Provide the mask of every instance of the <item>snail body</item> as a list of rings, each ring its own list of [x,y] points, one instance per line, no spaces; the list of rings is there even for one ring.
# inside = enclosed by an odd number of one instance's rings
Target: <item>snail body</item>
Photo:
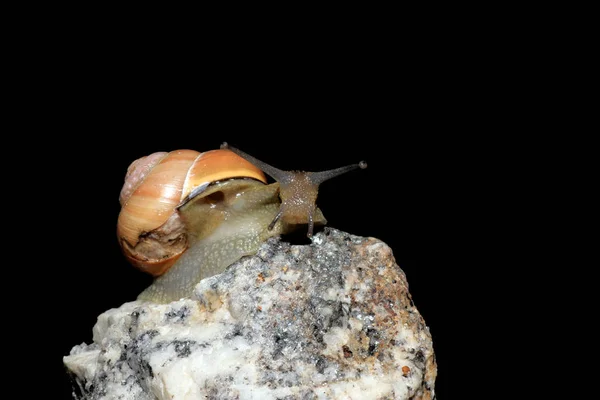
[[[122,207],[117,224],[117,234],[124,255],[134,266],[155,276],[153,283],[139,295],[137,299],[163,303],[190,296],[196,284],[202,279],[219,273],[243,256],[254,254],[267,238],[294,230],[301,225],[308,225],[308,236],[312,236],[313,226],[326,224],[325,218],[315,204],[319,184],[324,180],[363,165],[358,164],[318,173],[281,171],[225,144],[219,149],[201,153],[190,150],[156,153],[133,162],[128,170],[120,198]],[[268,185],[262,170],[277,181]]]

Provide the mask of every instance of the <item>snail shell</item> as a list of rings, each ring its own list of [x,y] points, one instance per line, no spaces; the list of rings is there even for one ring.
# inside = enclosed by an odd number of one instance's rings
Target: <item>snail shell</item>
[[[124,255],[136,267],[157,277],[165,273],[188,248],[189,239],[185,224],[177,209],[191,198],[200,193],[211,183],[232,178],[250,178],[266,183],[266,178],[259,168],[227,149],[220,149],[200,153],[193,150],[178,150],[170,152],[158,152],[136,160],[129,166],[119,200],[122,206],[117,223],[117,233]]]

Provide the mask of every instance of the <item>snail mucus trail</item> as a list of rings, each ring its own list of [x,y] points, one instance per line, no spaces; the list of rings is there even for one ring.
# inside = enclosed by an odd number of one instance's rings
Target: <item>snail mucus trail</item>
[[[161,241],[169,245],[177,244],[178,253],[157,272],[151,272],[155,277],[153,283],[138,296],[138,300],[166,303],[191,296],[195,287],[200,280],[223,272],[227,267],[244,256],[254,254],[265,240],[273,236],[290,233],[302,226],[307,226],[307,237],[312,237],[314,225],[326,225],[326,220],[316,203],[319,185],[328,179],[358,168],[364,169],[367,165],[363,162],[321,172],[283,171],[267,164],[223,142],[220,149],[211,152],[232,152],[273,178],[276,182],[266,185],[266,179],[241,178],[234,174],[230,178],[204,182],[191,190],[174,209],[172,218],[151,232],[141,232],[139,241],[133,245],[120,234],[120,243],[127,258],[136,266],[143,270],[146,257],[142,253],[148,249],[156,254],[160,265],[162,256],[167,259],[159,245],[159,251],[151,247]],[[182,226],[172,230],[173,221],[177,222]],[[127,230],[121,227],[118,233]]]

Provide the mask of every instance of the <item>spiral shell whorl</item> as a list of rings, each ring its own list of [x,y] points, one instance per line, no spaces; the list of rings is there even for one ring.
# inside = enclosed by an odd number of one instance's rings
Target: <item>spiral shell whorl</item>
[[[144,179],[156,164],[168,154],[167,152],[156,152],[154,153],[140,158],[132,162],[128,167],[123,187],[120,193],[119,200],[122,207],[129,199],[136,188]]]
[[[132,193],[123,204],[118,223],[118,236],[128,242],[131,246],[135,246],[138,242],[140,235],[150,232],[159,227],[167,221],[181,200],[183,188],[188,172],[193,163],[200,153],[192,150],[177,150],[160,157],[155,155],[148,163],[144,158],[133,167],[128,175],[133,180],[139,180],[136,184],[131,183]],[[125,187],[131,185],[126,183]]]

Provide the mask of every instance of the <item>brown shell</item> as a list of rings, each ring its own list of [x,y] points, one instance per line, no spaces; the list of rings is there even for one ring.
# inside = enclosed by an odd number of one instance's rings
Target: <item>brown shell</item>
[[[229,150],[221,149],[201,153],[191,150],[178,150],[167,153],[158,153],[134,162],[128,170],[126,181],[130,178],[136,182],[126,182],[120,198],[122,206],[117,225],[117,234],[124,253],[131,263],[142,270],[156,276],[163,274],[187,248],[187,237],[184,226],[175,210],[193,189],[204,183],[239,177],[253,178],[266,183],[266,179],[261,170]],[[146,165],[149,160],[151,164]]]

